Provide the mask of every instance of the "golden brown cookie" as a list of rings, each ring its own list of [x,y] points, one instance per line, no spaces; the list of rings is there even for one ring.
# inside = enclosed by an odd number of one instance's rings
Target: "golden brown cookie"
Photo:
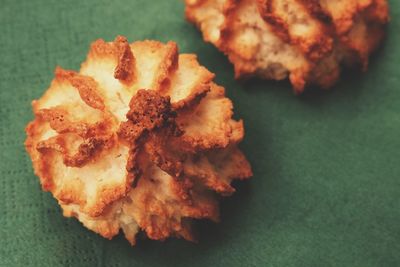
[[[384,34],[384,27],[388,21],[388,5],[386,0],[358,0],[354,1],[344,0],[194,0],[186,0],[186,18],[198,26],[202,32],[205,40],[214,44],[229,57],[235,68],[235,77],[258,76],[262,78],[278,80],[289,78],[296,93],[301,93],[307,85],[315,85],[325,88],[329,88],[337,81],[344,66],[361,66],[363,70],[367,69],[369,55],[379,46]]]
[[[131,244],[135,244],[135,236],[142,229],[149,238],[160,240],[173,236],[194,240],[190,221],[203,218],[219,221],[218,195],[231,195],[235,190],[231,185],[232,179],[246,179],[252,175],[251,166],[237,146],[244,137],[243,123],[232,119],[232,102],[225,96],[224,89],[213,82],[214,75],[198,63],[195,55],[178,53],[177,45],[172,41],[165,44],[154,41],[145,41],[129,44],[124,37],[117,37],[114,42],[96,41],[92,44],[86,60],[78,72],[56,68],[55,77],[49,88],[41,98],[32,102],[35,119],[27,125],[26,148],[32,160],[35,173],[40,179],[43,189],[52,193],[62,207],[65,216],[74,216],[88,228],[107,238],[115,236],[121,229]]]

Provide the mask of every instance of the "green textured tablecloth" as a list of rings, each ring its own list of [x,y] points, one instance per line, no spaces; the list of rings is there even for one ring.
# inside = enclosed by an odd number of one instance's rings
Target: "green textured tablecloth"
[[[400,266],[400,23],[400,1],[391,0],[392,19],[386,43],[373,59],[367,74],[350,74],[330,92],[312,91],[298,98],[293,95],[288,82],[272,82],[256,80],[245,82],[234,81],[232,67],[223,55],[212,46],[203,42],[199,32],[184,20],[182,2],[177,0],[55,1],[48,0],[28,1],[1,0],[0,5],[0,123],[0,180],[0,266],[364,266]],[[38,180],[33,174],[30,161],[23,147],[25,125],[32,118],[30,101],[42,95],[52,78],[55,66],[60,65],[68,69],[77,69],[85,56],[91,41],[100,38],[111,40],[118,34],[126,35],[130,41],[145,39],[172,40],[177,42],[181,51],[198,54],[201,63],[217,74],[217,82],[224,86],[235,105],[236,116],[245,119],[246,137],[242,146],[254,168],[254,177],[251,181],[238,184],[238,193],[222,202],[222,224],[199,223],[200,243],[194,244],[179,239],[160,242],[141,239],[133,249],[121,235],[109,241],[87,230],[77,220],[63,218],[60,209],[50,194],[41,191]]]

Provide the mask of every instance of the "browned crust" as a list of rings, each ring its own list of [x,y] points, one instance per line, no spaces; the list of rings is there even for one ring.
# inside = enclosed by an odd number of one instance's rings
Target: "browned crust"
[[[206,95],[210,90],[210,84],[216,75],[205,68],[199,65],[196,55],[192,54],[182,54],[178,57],[182,60],[189,62],[191,68],[198,69],[199,74],[197,79],[195,85],[190,88],[190,94],[185,97],[185,98],[173,103],[172,102],[172,107],[176,110],[183,110],[188,109],[198,104],[202,98],[206,96]],[[169,93],[169,89],[167,92],[163,91],[165,93]]]
[[[130,157],[127,166],[128,171],[134,171],[137,176],[142,172],[137,161],[138,153],[145,151],[149,154],[153,162],[163,170],[174,176],[179,176],[181,171],[180,163],[170,160],[171,155],[168,155],[167,150],[163,149],[168,139],[175,136],[179,136],[181,133],[175,122],[176,113],[172,109],[169,97],[164,97],[160,95],[158,91],[141,89],[132,98],[130,104],[130,109],[127,115],[128,121],[121,123],[118,132],[119,137],[127,142],[131,147]]]
[[[309,14],[320,21],[325,24],[331,24],[332,20],[330,16],[324,11],[320,4],[320,0],[296,0],[304,6],[307,11],[308,9]]]
[[[61,81],[65,80],[71,83],[71,85],[75,87],[78,91],[83,101],[89,106],[96,109],[104,110],[104,104],[103,99],[104,97],[100,95],[100,93],[97,89],[97,84],[95,80],[90,77],[78,74],[77,72],[63,69],[61,67],[57,67],[55,71],[55,75],[57,80]]]
[[[120,137],[131,143],[135,143],[139,141],[143,134],[147,134],[154,130],[166,127],[174,126],[174,118],[176,117],[176,113],[172,110],[169,97],[162,97],[157,91],[141,89],[133,96],[129,105],[130,109],[127,114],[127,122],[121,124],[120,133]]]
[[[140,89],[130,102],[130,109],[127,115],[128,121],[121,123],[119,134],[121,138],[128,141],[133,146],[132,149],[139,150],[144,150],[149,154],[151,161],[155,163],[158,167],[171,175],[178,178],[182,172],[181,160],[173,153],[169,152],[168,143],[175,137],[179,137],[182,133],[175,122],[176,113],[172,108],[169,97],[164,97],[160,95],[158,91]]]
[[[243,55],[239,55],[231,49],[230,44],[230,40],[232,36],[233,27],[235,20],[235,13],[239,7],[241,0],[226,0],[222,12],[225,18],[224,22],[221,29],[220,35],[220,39],[216,42],[216,46],[227,55],[229,59],[234,65],[235,78],[241,78],[249,76],[257,70],[256,65],[250,60],[243,61]],[[247,55],[247,59],[250,57]]]
[[[73,182],[75,183],[70,183],[61,188],[59,191],[55,192],[54,193],[57,198],[61,203],[66,204],[76,203],[83,206],[84,205],[86,201],[82,196],[80,193],[84,190],[84,186],[81,180],[77,179]]]
[[[273,6],[274,2],[270,0],[257,0],[258,8],[261,16],[268,24],[277,36],[281,38],[284,42],[289,43],[291,42],[291,40],[287,24],[285,23],[283,19],[275,15],[274,12]]]
[[[333,48],[333,40],[326,32],[327,29],[317,20],[314,21],[318,24],[319,28],[315,34],[311,37],[304,37],[292,36],[289,31],[288,25],[277,13],[274,6],[276,0],[257,0],[260,13],[262,17],[268,24],[277,36],[279,36],[284,42],[289,43],[300,48],[304,55],[313,62],[316,62],[331,52]],[[303,0],[294,0],[303,7],[302,11],[314,18],[316,14],[318,19],[319,18],[323,17],[325,21],[327,16],[323,13],[321,8],[317,1]]]
[[[165,48],[167,51],[158,69],[157,74],[158,72],[157,78],[153,83],[152,87],[150,87],[154,90],[157,90],[164,91],[168,89],[170,85],[170,78],[173,72],[177,69],[178,65],[178,48],[176,43],[171,41],[166,44],[166,48]]]
[[[181,135],[181,132],[174,126],[162,130],[151,134],[148,141],[145,145],[145,149],[149,156],[151,161],[155,164],[161,169],[173,177],[181,177],[183,173],[183,167],[182,165],[183,157],[178,149],[180,141],[177,137]]]
[[[210,90],[210,87],[208,83],[204,83],[196,86],[191,94],[186,98],[177,102],[173,103],[172,105],[175,110],[185,110],[197,105],[207,94]]]
[[[86,136],[88,131],[89,125],[86,123],[79,122],[73,123],[68,119],[68,111],[59,107],[55,107],[50,109],[41,109],[35,114],[41,118],[45,121],[49,122],[51,128],[59,133],[73,132],[77,134],[82,137]]]
[[[109,56],[117,60],[117,64],[114,73],[114,77],[119,80],[123,83],[127,85],[131,85],[134,81],[135,77],[135,59],[131,50],[128,42],[126,37],[121,36],[117,36],[114,41],[115,42],[110,43],[106,42],[102,39],[97,40],[91,44],[90,54],[95,57],[98,56],[102,57],[105,56]]]
[[[61,134],[46,140],[38,142],[36,149],[41,153],[45,153],[45,151],[50,149],[60,153],[62,155],[64,164],[70,167],[82,167],[90,160],[94,157],[96,153],[101,151],[107,141],[102,139],[94,138],[90,138],[82,141],[78,148],[78,150],[75,154],[71,155],[65,140],[64,135]]]
[[[114,77],[119,80],[127,84],[132,84],[134,77],[134,69],[135,59],[131,50],[128,42],[126,38],[122,36],[117,36],[114,42],[115,49],[118,56],[118,64],[114,72]]]
[[[229,47],[227,43],[229,40],[231,36],[233,27],[232,26],[234,22],[233,17],[234,14],[237,9],[240,2],[240,0],[225,0],[222,13],[225,17],[224,22],[221,28],[220,34],[220,38],[217,42],[216,45],[225,53],[229,53]]]
[[[90,216],[95,218],[102,215],[107,209],[113,203],[118,200],[124,197],[128,194],[131,189],[131,184],[133,181],[133,176],[128,174],[127,176],[126,183],[124,184],[112,187],[104,186],[100,191],[102,196],[99,200],[94,203],[94,205],[90,206],[90,209],[83,210]]]

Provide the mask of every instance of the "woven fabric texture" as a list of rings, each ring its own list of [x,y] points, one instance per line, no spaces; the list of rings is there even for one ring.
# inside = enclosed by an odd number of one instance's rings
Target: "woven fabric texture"
[[[26,1],[2,0],[0,10],[0,175],[0,266],[233,266],[400,266],[400,1],[390,0],[392,22],[388,28],[388,37],[383,47],[372,59],[368,73],[349,73],[331,92],[312,90],[299,97],[294,96],[288,82],[273,82],[254,79],[247,81],[234,81],[232,67],[224,56],[211,45],[203,42],[197,29],[185,21],[183,1],[177,0],[114,0],[44,0]],[[241,146],[252,164],[255,177],[250,181],[236,184],[237,192],[233,197],[222,200],[222,223],[198,222],[199,244],[194,244],[179,239],[162,242],[140,239],[133,249],[121,235],[109,241],[85,229],[77,220],[64,218],[56,202],[50,194],[41,191],[38,179],[33,173],[30,160],[24,149],[25,126],[32,117],[30,100],[40,97],[50,84],[56,64],[68,69],[78,69],[85,56],[92,41],[98,38],[113,40],[116,35],[126,35],[130,42],[143,39],[172,40],[177,42],[181,52],[198,53],[200,62],[217,75],[216,81],[227,88],[227,94],[234,101],[236,117],[245,120],[246,137]]]

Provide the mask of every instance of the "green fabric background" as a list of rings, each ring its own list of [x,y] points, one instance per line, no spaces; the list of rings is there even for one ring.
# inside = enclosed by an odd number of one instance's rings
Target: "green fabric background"
[[[183,19],[183,2],[176,0],[109,0],[24,1],[2,0],[0,4],[0,156],[0,266],[364,266],[400,266],[400,46],[400,2],[391,0],[392,21],[388,29],[389,34],[384,46],[373,58],[366,74],[351,73],[330,92],[313,90],[299,97],[294,96],[288,83],[254,80],[239,82],[234,80],[232,67],[223,55],[211,45],[203,42],[199,32]],[[237,184],[238,193],[222,202],[222,222],[218,224],[203,222],[198,224],[200,243],[194,244],[181,240],[169,240],[163,243],[142,239],[133,249],[121,235],[109,241],[87,230],[77,220],[63,218],[58,206],[50,194],[41,191],[38,180],[33,174],[30,161],[23,147],[25,125],[32,117],[30,103],[32,99],[40,97],[49,85],[56,64],[68,69],[77,69],[87,53],[90,42],[98,38],[112,40],[118,34],[126,35],[130,41],[145,39],[175,40],[182,52],[197,53],[201,63],[217,74],[217,82],[226,87],[228,96],[234,101],[236,117],[245,119],[246,137],[242,146],[254,168],[254,178],[250,181]]]

